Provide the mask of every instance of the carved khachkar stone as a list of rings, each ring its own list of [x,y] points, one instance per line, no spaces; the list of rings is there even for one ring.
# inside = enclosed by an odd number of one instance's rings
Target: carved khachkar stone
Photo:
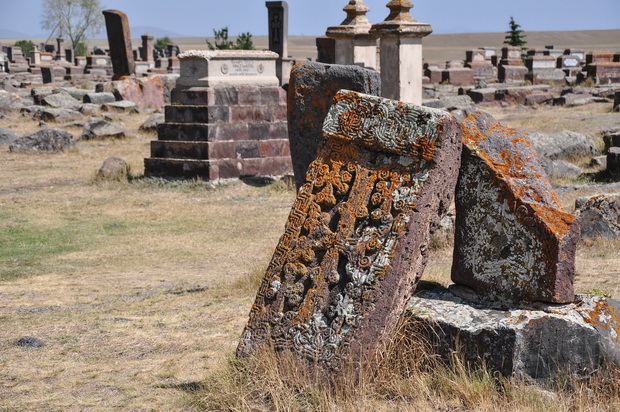
[[[126,14],[120,11],[114,10],[104,10],[103,13],[105,18],[107,35],[110,51],[110,55],[114,71],[113,80],[117,80],[135,74],[135,66],[132,47],[129,22]]]
[[[388,339],[414,290],[427,261],[427,248],[431,234],[450,205],[460,160],[462,131],[456,119],[446,112],[344,90],[336,95],[324,125],[324,140],[315,161],[310,166],[305,183],[300,189],[282,236],[261,285],[237,351],[238,356],[249,355],[262,345],[273,345],[276,351],[289,350],[322,367],[333,368],[349,362],[357,365]]]
[[[291,73],[287,99],[289,137],[294,174],[297,189],[304,183],[309,164],[315,159],[322,132],[323,123],[331,105],[333,98],[339,90],[344,89],[375,95],[380,95],[381,83],[380,76],[377,72],[356,66],[332,65],[309,62],[295,65]]]
[[[565,303],[574,301],[573,281],[575,270],[575,252],[579,234],[579,226],[575,216],[564,211],[537,158],[535,150],[528,138],[520,131],[503,126],[488,114],[474,113],[463,122],[464,132],[462,165],[456,193],[456,228],[452,279],[455,283],[468,286],[488,300],[504,300],[512,302],[539,301]]]

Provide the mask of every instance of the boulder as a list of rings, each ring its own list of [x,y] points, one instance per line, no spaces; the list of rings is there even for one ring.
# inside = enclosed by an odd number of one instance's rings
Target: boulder
[[[165,97],[164,82],[161,76],[150,76],[142,78],[130,78],[112,82],[112,91],[117,100],[124,100],[135,103],[140,109],[147,108],[159,108],[164,106],[166,102]]]
[[[97,173],[97,179],[101,180],[110,181],[125,181],[129,179],[130,173],[130,168],[128,164],[122,159],[117,157],[108,157],[99,169]]]
[[[5,113],[18,111],[24,107],[23,99],[19,95],[15,93],[10,93],[0,89],[0,111]]]
[[[593,96],[587,93],[567,93],[553,100],[553,105],[582,105],[590,103],[594,100]]]
[[[423,102],[423,106],[434,108],[449,110],[458,109],[473,109],[475,106],[474,102],[469,95],[462,95],[458,96],[445,96],[438,99],[431,100],[427,100]]]
[[[539,303],[532,305],[504,306],[492,305],[476,300],[476,296],[461,288],[451,286],[450,290],[439,287],[422,291],[414,296],[409,305],[407,321],[411,332],[419,335],[428,340],[428,348],[449,362],[453,359],[454,353],[461,355],[467,364],[474,367],[486,367],[503,375],[543,383],[557,382],[568,377],[587,377],[605,366],[620,367],[620,302],[600,296],[588,295],[577,295],[575,301],[562,305]]]
[[[76,111],[80,108],[81,102],[72,97],[71,95],[65,92],[61,91],[61,92],[49,94],[42,99],[43,104],[50,107],[54,108],[76,110]]]
[[[41,105],[43,105],[43,99],[48,96],[52,94],[56,88],[55,86],[41,86],[39,87],[33,87],[31,90],[31,95],[33,99],[34,104]]]
[[[457,214],[452,271],[452,279],[455,283],[469,287],[489,301],[528,302],[541,301],[566,304],[574,299],[573,282],[575,271],[575,252],[579,234],[579,226],[574,216],[566,212],[545,175],[532,145],[523,132],[506,127],[487,114],[479,112],[471,115],[462,123],[464,130],[462,163],[455,196]]]
[[[34,113],[33,117],[47,122],[48,121],[52,122],[65,123],[82,119],[84,116],[80,112],[73,110],[69,109],[51,108],[42,108]]]
[[[139,128],[142,131],[149,132],[153,132],[157,131],[157,125],[161,124],[165,122],[165,115],[161,113],[155,113],[150,116],[147,119]]]
[[[12,143],[18,138],[20,137],[20,135],[12,130],[7,128],[0,128],[0,145],[8,145]]]
[[[57,152],[66,150],[75,147],[75,140],[71,134],[63,130],[57,129],[44,129],[17,139],[9,146],[9,152]]]
[[[581,169],[577,166],[569,162],[562,160],[552,160],[551,163],[551,171],[545,170],[548,176],[563,177],[573,178],[578,176],[582,173]]]
[[[125,129],[101,119],[92,121],[84,127],[81,137],[82,140],[105,139],[123,139],[129,136],[129,132]]]
[[[588,197],[581,197],[575,200],[575,214],[581,217],[581,239],[602,237],[610,239],[617,239],[620,235],[620,194],[604,194]]]
[[[571,131],[564,130],[556,133],[529,133],[528,136],[539,156],[544,156],[552,160],[563,158],[564,159],[569,158],[584,157],[588,156],[591,157],[601,154],[590,137]]]
[[[121,100],[123,101],[120,101],[101,104],[101,110],[112,112],[118,112],[137,113],[139,112],[137,104],[130,101]]]
[[[478,88],[472,89],[467,91],[467,95],[471,98],[473,102],[478,103],[483,103],[494,102],[496,99],[496,95],[497,89],[493,88]]]
[[[84,103],[99,104],[115,102],[116,98],[114,94],[105,92],[100,93],[96,93],[92,92],[93,93],[88,93],[84,95],[83,100]]]

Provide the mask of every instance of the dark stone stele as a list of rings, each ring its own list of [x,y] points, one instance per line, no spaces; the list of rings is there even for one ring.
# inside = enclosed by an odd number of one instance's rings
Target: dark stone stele
[[[351,65],[331,65],[319,63],[302,63],[294,66],[291,73],[287,98],[288,102],[288,125],[292,164],[297,188],[303,184],[309,164],[314,160],[321,137],[322,129],[324,120],[332,103],[333,98],[339,90],[345,89],[373,95],[379,95],[381,87],[380,75],[374,71]]]
[[[323,140],[315,160],[309,167],[305,182],[300,188],[282,236],[264,277],[237,350],[239,357],[251,355],[261,348],[274,348],[276,352],[288,351],[328,373],[346,365],[357,367],[388,341],[407,304],[426,265],[430,236],[448,210],[454,192],[460,161],[462,130],[455,118],[448,112],[343,90],[336,95],[323,127]]]
[[[135,66],[131,39],[129,22],[126,14],[120,11],[114,10],[103,10],[103,14],[105,18],[108,41],[110,49],[110,55],[114,71],[113,80],[118,80],[135,74]]]
[[[452,279],[455,283],[469,287],[489,301],[570,303],[574,300],[573,282],[575,271],[575,252],[579,234],[579,224],[576,217],[563,209],[560,200],[554,192],[537,157],[533,145],[523,132],[503,126],[488,114],[479,112],[471,115],[462,123],[464,130],[462,164],[456,191],[456,224]]]

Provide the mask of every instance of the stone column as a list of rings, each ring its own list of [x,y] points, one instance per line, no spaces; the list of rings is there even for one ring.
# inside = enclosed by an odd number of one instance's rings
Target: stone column
[[[154,39],[153,35],[149,34],[145,34],[141,36],[142,40],[141,58],[143,61],[151,63],[149,66],[150,68],[154,67]]]
[[[135,74],[135,66],[131,41],[130,30],[128,19],[125,13],[115,10],[104,10],[103,13],[105,17],[110,54],[114,71],[113,80],[118,80]]]
[[[414,6],[409,0],[392,0],[385,6],[390,9],[390,13],[384,21],[373,25],[370,30],[371,35],[380,39],[380,60],[382,87],[382,96],[389,98],[408,102],[420,105],[422,101],[422,79],[423,75],[422,52],[422,38],[433,32],[430,24],[417,22],[408,12]]]
[[[326,32],[326,36],[335,40],[335,64],[349,65],[353,64],[368,68],[377,69],[376,43],[376,39],[369,34],[371,23],[366,17],[366,13],[370,10],[363,2],[363,0],[350,0],[348,5],[343,10],[347,13],[347,17],[340,25],[329,27]]]
[[[57,45],[56,54],[55,60],[61,61],[65,61],[64,42],[64,38],[63,38],[59,36],[56,40],[57,41]]]
[[[288,55],[288,6],[286,1],[268,1],[265,3],[268,10],[268,19],[269,25],[268,29],[269,37],[269,50],[278,53],[279,57],[276,62],[276,72],[281,85],[288,84],[292,62]]]

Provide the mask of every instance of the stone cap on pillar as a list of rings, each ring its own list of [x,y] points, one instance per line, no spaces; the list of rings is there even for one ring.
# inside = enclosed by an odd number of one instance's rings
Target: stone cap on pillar
[[[328,27],[325,35],[331,38],[342,38],[368,36],[371,27],[371,23],[366,16],[366,14],[370,9],[364,4],[363,0],[350,0],[348,4],[342,9],[347,13],[347,17],[345,19],[340,25]]]
[[[369,33],[375,37],[418,37],[416,38],[424,37],[432,33],[432,26],[427,23],[420,23],[408,12],[414,5],[408,0],[392,0],[385,5],[390,9],[390,13],[383,22],[372,25]]]

